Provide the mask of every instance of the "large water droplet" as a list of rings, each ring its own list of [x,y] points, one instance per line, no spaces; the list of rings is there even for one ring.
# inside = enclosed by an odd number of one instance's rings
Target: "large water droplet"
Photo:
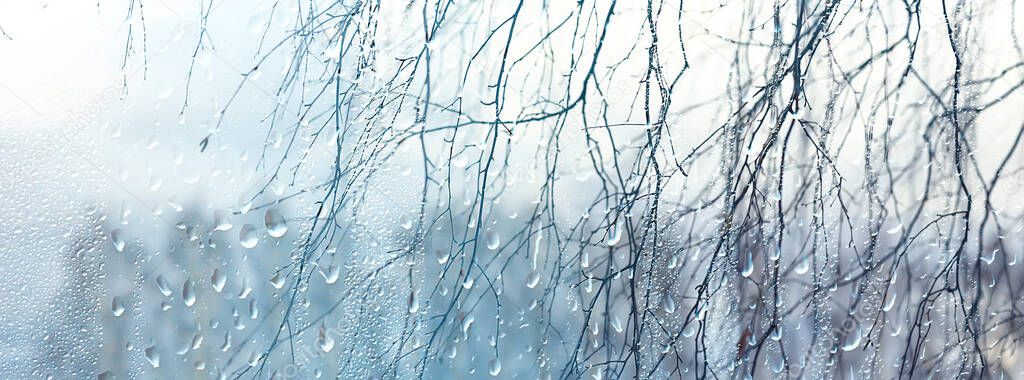
[[[749,277],[752,275],[754,268],[752,257],[752,252],[748,251],[746,256],[741,266],[741,270],[740,274],[744,277]]]
[[[502,368],[500,360],[496,358],[490,360],[489,365],[489,374],[494,377],[498,376],[501,372]]]
[[[239,241],[241,246],[245,248],[252,248],[256,247],[259,241],[258,232],[255,227],[250,224],[244,224],[239,232]]]
[[[257,305],[255,299],[251,299],[249,302],[248,306],[250,319],[256,320],[259,316],[259,310]]]
[[[501,242],[500,236],[498,232],[494,230],[488,230],[485,234],[486,243],[486,247],[491,250],[495,250],[500,246]]]
[[[261,353],[257,351],[253,351],[250,355],[248,360],[247,361],[250,367],[256,367],[259,363],[262,358],[262,357]]]
[[[214,221],[215,225],[214,230],[219,231],[226,231],[232,229],[233,225],[230,219],[230,213],[224,210],[216,210],[214,213]]]
[[[621,241],[622,233],[622,227],[621,222],[611,225],[608,229],[606,243],[609,246],[613,247],[617,245]]]
[[[285,282],[285,276],[280,272],[274,274],[269,281],[270,281],[271,285],[276,289],[281,289],[283,286]]]
[[[318,340],[318,344],[321,350],[326,353],[331,351],[335,347],[335,342],[326,329],[322,324],[319,331]]]
[[[340,274],[340,268],[336,265],[330,265],[325,270],[321,270],[321,274],[327,284],[332,284],[336,283],[339,278]]]
[[[862,338],[862,334],[861,327],[858,325],[846,338],[842,347],[842,351],[852,351],[859,347]]]
[[[155,281],[159,291],[166,297],[169,297],[173,292],[169,284],[163,276],[164,275],[158,275]]]
[[[887,297],[883,303],[883,308],[882,306],[883,311],[889,312],[895,306],[897,298],[896,292],[890,290],[887,295]]]
[[[214,269],[213,273],[211,276],[211,284],[214,290],[219,293],[223,290],[226,283],[226,275],[218,269]]]
[[[224,341],[220,347],[219,347],[222,352],[225,352],[229,350],[232,346],[232,339],[230,331],[226,331],[224,337]]]
[[[696,330],[695,323],[689,323],[682,331],[682,336],[686,338],[689,338],[693,336],[696,332]]]
[[[246,299],[252,291],[252,289],[247,279],[243,278],[241,288],[237,296],[238,299]]]
[[[617,315],[613,317],[611,322],[611,326],[615,332],[620,333],[624,332],[624,327],[622,321],[619,317],[618,315]]]
[[[418,298],[415,291],[410,293],[408,300],[408,311],[410,314],[414,314],[418,312],[420,307],[419,308],[419,303]]]
[[[676,304],[674,298],[669,295],[665,295],[662,299],[660,305],[663,310],[667,313],[674,313],[676,309]]]
[[[779,353],[774,355],[768,355],[766,359],[772,372],[777,374],[782,372],[785,369],[786,363],[785,359]]]
[[[526,286],[529,288],[535,288],[538,284],[540,280],[540,273],[537,271],[531,271],[528,275],[526,279]]]
[[[450,257],[449,252],[445,250],[437,249],[435,252],[437,260],[438,263],[443,265],[444,264],[448,261]]]
[[[191,280],[186,280],[183,285],[182,290],[182,298],[186,306],[190,307],[194,305],[196,301],[196,295]]]
[[[462,326],[462,332],[464,337],[468,337],[468,332],[472,325],[475,321],[475,316],[471,314],[467,315],[463,321]]]
[[[124,232],[119,228],[111,231],[110,236],[111,236],[111,240],[115,249],[119,252],[123,252],[126,244],[124,236]]]
[[[794,269],[794,273],[801,275],[808,273],[810,269],[811,260],[810,259],[810,255],[808,255],[802,259],[797,264]]]
[[[125,311],[125,306],[123,300],[118,296],[114,296],[112,300],[111,310],[114,316],[117,317],[122,316]]]
[[[279,238],[285,235],[288,229],[286,220],[280,212],[276,209],[268,209],[265,214],[264,219],[266,227],[270,236],[275,238]]]
[[[160,356],[157,351],[155,346],[150,346],[143,351],[147,360],[154,368],[160,368]]]

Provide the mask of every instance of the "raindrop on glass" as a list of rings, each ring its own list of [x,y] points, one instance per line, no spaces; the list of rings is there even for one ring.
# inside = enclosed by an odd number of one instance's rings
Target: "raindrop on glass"
[[[163,276],[164,275],[158,275],[155,281],[159,291],[165,296],[169,297],[173,292],[169,284]]]
[[[280,272],[276,273],[275,274],[275,275],[271,277],[270,282],[272,286],[276,289],[281,289],[283,286],[285,282],[285,276]]]
[[[500,360],[496,358],[490,360],[489,365],[489,373],[490,375],[495,377],[499,375],[500,374],[502,369]]]
[[[182,298],[184,303],[188,308],[194,305],[196,301],[196,295],[191,280],[186,280],[183,285],[182,290]]]
[[[414,314],[418,312],[420,307],[418,298],[416,295],[415,291],[411,292],[410,293],[408,301],[409,308],[408,306],[408,311],[410,314]]]
[[[330,352],[334,348],[335,344],[334,340],[322,324],[319,331],[318,340],[318,344],[320,349],[324,352]]]
[[[214,230],[219,231],[225,231],[230,230],[233,226],[230,217],[230,213],[224,210],[216,210],[214,213],[214,221],[215,225]]]
[[[536,287],[538,284],[540,280],[540,273],[536,271],[531,271],[528,275],[526,281],[526,286],[531,289]]]
[[[744,277],[750,277],[752,274],[754,269],[752,256],[752,252],[748,251],[744,261],[743,262],[741,268],[741,275]]]
[[[126,244],[123,230],[118,228],[111,231],[110,236],[115,249],[119,252],[123,252]]]
[[[332,284],[336,283],[339,278],[340,274],[340,268],[336,265],[330,265],[325,270],[321,270],[320,274],[321,274],[327,284]]]
[[[493,230],[488,230],[485,234],[487,248],[491,250],[496,250],[500,246],[501,242],[500,236],[497,231]]]
[[[275,238],[279,238],[285,235],[288,229],[286,220],[280,212],[276,209],[268,209],[265,214],[264,217],[265,224],[269,235]]]
[[[114,296],[112,300],[111,311],[112,309],[112,314],[116,317],[122,316],[126,309],[123,300],[118,296]]]
[[[622,228],[621,223],[615,223],[608,228],[606,243],[608,246],[613,247],[617,245],[621,241],[622,233]]]
[[[147,360],[152,366],[154,368],[160,368],[160,356],[157,351],[155,346],[150,346],[143,351]]]
[[[214,290],[219,293],[222,292],[226,283],[226,275],[218,269],[214,269],[213,273],[211,276],[211,284]]]
[[[252,248],[256,247],[259,241],[258,232],[255,227],[250,224],[244,224],[241,228],[239,232],[239,241],[241,246],[245,248]]]

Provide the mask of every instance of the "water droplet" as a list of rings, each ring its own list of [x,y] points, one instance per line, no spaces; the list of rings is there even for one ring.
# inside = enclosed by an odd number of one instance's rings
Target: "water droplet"
[[[999,251],[999,249],[996,249],[992,251],[991,255],[987,257],[983,255],[981,255],[980,260],[986,264],[987,265],[991,265],[991,263],[995,261],[996,255]]]
[[[276,273],[275,274],[275,275],[271,277],[270,282],[272,286],[276,289],[281,289],[283,286],[285,282],[285,276],[280,272]]]
[[[464,337],[468,337],[468,332],[472,325],[475,321],[475,317],[471,314],[467,316],[466,316],[462,324],[462,332]]]
[[[252,209],[253,205],[252,201],[250,200],[251,201],[246,201],[242,202],[242,205],[239,210],[241,214],[246,214]]]
[[[771,371],[777,374],[782,372],[785,368],[786,362],[782,356],[780,354],[776,355],[768,355],[767,361],[770,367]]]
[[[156,350],[156,346],[150,346],[143,351],[147,360],[152,366],[154,368],[160,368],[160,355]]]
[[[669,295],[665,295],[662,299],[661,304],[661,308],[667,313],[674,313],[676,309],[676,304],[673,298]]]
[[[752,275],[754,268],[752,257],[752,252],[748,251],[745,259],[742,264],[741,269],[741,275],[744,277],[749,277]]]
[[[237,296],[238,299],[246,299],[252,291],[252,289],[247,279],[243,278],[242,281],[242,285],[238,295]]]
[[[620,243],[622,235],[622,229],[621,221],[617,223],[613,224],[608,228],[606,242],[607,246],[613,247]]]
[[[494,377],[498,376],[501,372],[502,368],[500,360],[496,358],[490,360],[489,365],[489,374]]]
[[[690,323],[683,329],[682,334],[683,337],[688,338],[693,337],[696,332],[696,328],[694,323]]]
[[[438,263],[443,265],[444,264],[449,260],[450,256],[448,251],[439,249],[435,251]]]
[[[318,344],[320,348],[323,352],[330,352],[334,348],[335,344],[334,340],[328,333],[328,332],[322,324],[319,331],[318,340]]]
[[[111,231],[110,236],[115,249],[119,252],[123,252],[126,244],[124,236],[124,232],[119,228]]]
[[[221,351],[224,352],[228,351],[232,346],[232,342],[231,335],[230,331],[226,331],[224,337],[224,341],[220,348]]]
[[[321,269],[320,273],[324,279],[326,284],[332,284],[336,283],[339,278],[340,274],[340,268],[336,265],[331,265],[326,268],[326,271],[322,270]]]
[[[169,297],[173,292],[169,284],[163,276],[164,275],[158,275],[155,281],[159,291],[166,297]]]
[[[255,299],[251,299],[249,302],[248,306],[250,319],[256,320],[259,316],[259,310],[257,306],[256,301]]]
[[[611,325],[614,331],[618,333],[622,333],[624,330],[623,324],[621,320],[618,315],[617,315],[612,318]]]
[[[794,272],[799,275],[802,275],[808,273],[810,269],[811,260],[810,259],[810,255],[808,255],[802,259],[797,264],[794,269]]]
[[[882,307],[883,311],[888,312],[895,306],[897,299],[896,291],[889,290],[887,298],[884,302]]]
[[[241,246],[245,248],[252,248],[256,247],[259,241],[258,237],[258,233],[254,226],[250,224],[244,224],[239,232],[239,241]]]
[[[285,235],[288,229],[286,220],[280,212],[276,209],[268,209],[265,214],[264,219],[266,227],[270,236],[275,238],[279,238]]]
[[[182,298],[184,303],[188,308],[194,305],[196,301],[196,295],[193,288],[192,281],[190,280],[186,280],[183,285],[182,290]]]
[[[256,367],[259,363],[262,358],[262,355],[257,351],[255,351],[250,354],[248,361],[247,361],[250,367]]]
[[[111,310],[114,316],[117,317],[122,316],[125,311],[125,306],[123,300],[118,296],[114,296],[112,300]]]
[[[903,227],[903,225],[901,224],[899,224],[895,226],[886,231],[889,234],[897,234],[901,232]]]
[[[531,271],[528,275],[526,279],[526,286],[531,289],[536,287],[538,284],[540,280],[540,273],[536,271]]]
[[[852,351],[859,347],[862,338],[862,334],[861,327],[858,325],[846,338],[842,347],[842,351]]]
[[[488,230],[485,234],[486,244],[487,248],[491,250],[496,250],[500,246],[501,242],[500,236],[498,232],[494,230]]]
[[[216,210],[214,213],[214,223],[215,225],[214,230],[219,231],[225,231],[230,230],[233,226],[230,217],[230,213],[225,210]]]
[[[226,283],[226,276],[218,269],[214,269],[213,273],[211,276],[211,284],[214,290],[218,293],[222,292]]]
[[[411,314],[416,314],[420,309],[418,298],[415,291],[411,291],[408,300],[408,312]]]

